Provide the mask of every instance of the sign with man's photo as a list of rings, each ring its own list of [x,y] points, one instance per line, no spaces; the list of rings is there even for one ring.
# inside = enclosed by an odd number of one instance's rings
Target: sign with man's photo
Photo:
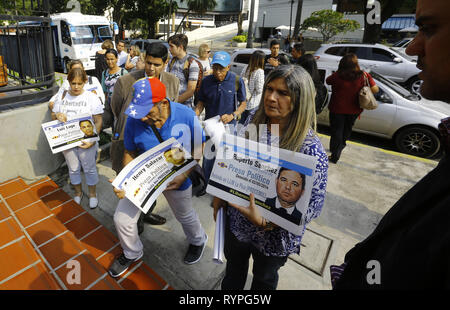
[[[164,191],[169,183],[177,176],[187,171],[196,165],[197,163],[175,138],[170,138],[157,146],[147,151],[136,158],[123,168],[119,174],[114,180],[112,185],[117,188],[125,191],[125,196],[137,207],[146,214],[160,194]]]
[[[316,157],[281,149],[230,135],[225,135],[216,155],[216,159],[206,191],[210,194],[231,203],[243,206],[248,206],[250,193],[255,194],[255,202],[264,218],[289,231],[294,234],[300,234],[303,228],[305,216],[311,196],[316,161]]]
[[[82,145],[85,142],[94,142],[99,140],[99,139],[92,116],[87,114],[83,114],[64,122],[66,123],[56,120],[42,124],[42,127],[53,154]]]

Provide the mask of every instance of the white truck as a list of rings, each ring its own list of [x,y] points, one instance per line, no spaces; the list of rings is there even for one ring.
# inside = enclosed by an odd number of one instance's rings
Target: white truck
[[[53,40],[53,44],[55,59],[55,70],[67,73],[67,63],[73,59],[77,59],[82,60],[85,70],[91,70],[95,68],[95,56],[97,51],[101,49],[102,42],[108,39],[113,40],[113,36],[118,34],[118,28],[116,23],[111,23],[105,16],[84,15],[77,12],[69,12],[55,14],[50,16],[52,21],[51,24]]]

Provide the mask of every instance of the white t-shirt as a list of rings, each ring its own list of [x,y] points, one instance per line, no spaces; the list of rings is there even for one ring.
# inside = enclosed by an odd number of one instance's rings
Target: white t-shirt
[[[127,53],[124,51],[123,51],[117,56],[119,56],[118,60],[117,65],[120,66],[124,65],[126,62],[128,57],[128,53]]]
[[[97,115],[103,113],[103,106],[99,98],[93,93],[88,91],[84,91],[81,95],[75,96],[70,95],[68,92],[64,98],[65,99],[58,98],[53,108],[53,113],[65,113],[68,119],[76,117],[77,115],[84,114]]]
[[[96,94],[100,99],[103,105],[104,105],[105,99],[105,95],[103,91],[103,89],[100,83],[96,77],[92,76],[88,77],[88,81],[86,82],[83,89],[90,92],[95,91]],[[62,85],[59,89],[57,93],[50,99],[50,102],[55,102],[62,97],[64,91],[69,91],[70,89],[70,85],[67,79],[65,79]],[[92,84],[89,83],[89,79],[91,79],[92,83]]]
[[[201,63],[203,68],[203,72],[208,71],[211,69],[210,61],[209,59],[203,60],[202,60],[198,58],[199,62]]]

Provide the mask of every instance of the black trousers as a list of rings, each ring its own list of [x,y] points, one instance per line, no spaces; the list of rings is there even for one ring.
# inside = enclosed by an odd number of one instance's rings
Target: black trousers
[[[329,115],[331,134],[330,141],[331,161],[336,162],[340,159],[341,154],[346,145],[346,142],[350,137],[352,130],[352,128],[359,114],[338,114],[330,112]]]
[[[288,257],[265,256],[257,249],[249,243],[240,242],[229,229],[227,218],[225,233],[224,253],[227,260],[225,276],[221,286],[222,290],[243,290],[246,282],[248,272],[250,255],[252,256],[254,261],[253,266],[253,278],[251,290],[276,290],[279,278],[278,271],[286,262]]]

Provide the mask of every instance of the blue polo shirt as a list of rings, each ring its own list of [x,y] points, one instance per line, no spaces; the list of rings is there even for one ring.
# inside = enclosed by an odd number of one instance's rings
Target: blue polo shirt
[[[236,95],[236,74],[230,71],[229,70],[223,82],[220,82],[215,78],[213,74],[206,76],[203,80],[198,93],[198,99],[204,103],[205,111],[205,120],[218,115],[231,114],[236,111],[240,103],[246,100],[246,94],[245,85],[242,79],[239,76],[239,88]]]
[[[170,101],[170,116],[159,130],[161,136],[164,141],[172,137],[178,140],[185,149],[190,152],[192,148],[191,146],[195,143],[195,148],[200,147],[205,140],[205,135],[194,111],[190,108],[179,103]],[[150,125],[138,119],[128,117],[125,128],[124,135],[124,145],[126,150],[131,151],[137,151],[139,155],[160,144]],[[189,178],[180,186],[179,190],[186,190],[192,183]]]

